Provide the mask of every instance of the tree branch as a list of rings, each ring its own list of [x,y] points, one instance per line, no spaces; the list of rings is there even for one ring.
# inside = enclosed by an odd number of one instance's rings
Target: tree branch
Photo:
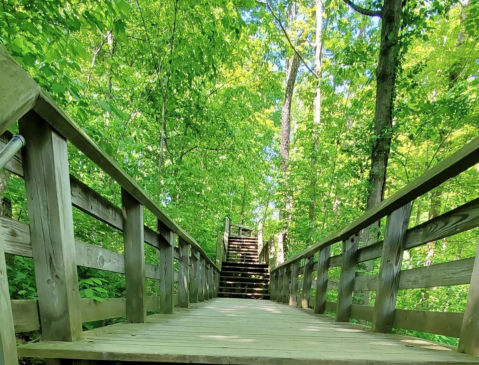
[[[282,31],[290,46],[300,59],[309,72],[318,79],[320,79],[320,78],[317,73],[310,68],[300,53],[293,44],[287,32],[282,23],[280,18],[279,18],[270,4],[269,1],[264,2],[259,0],[255,0],[259,3],[267,6],[270,10],[273,16],[277,21]]]
[[[350,0],[342,0],[354,10],[358,12],[363,15],[374,17],[381,17],[381,11],[379,10],[372,10],[363,8],[355,4]]]

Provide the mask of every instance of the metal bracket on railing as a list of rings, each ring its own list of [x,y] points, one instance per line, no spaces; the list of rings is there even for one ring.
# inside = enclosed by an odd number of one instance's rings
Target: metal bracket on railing
[[[25,146],[26,142],[23,136],[19,135],[20,134],[15,134],[5,147],[0,151],[0,170],[2,170],[15,155],[21,148]]]

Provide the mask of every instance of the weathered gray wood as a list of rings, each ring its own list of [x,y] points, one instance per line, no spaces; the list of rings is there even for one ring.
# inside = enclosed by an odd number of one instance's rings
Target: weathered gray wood
[[[199,267],[198,273],[199,277],[198,278],[198,300],[200,301],[204,301],[205,299],[204,285],[205,273],[205,262],[203,257],[200,257],[198,261],[198,269]]]
[[[289,259],[277,267],[276,270],[283,266],[306,257],[322,248],[330,245],[341,240],[346,240],[352,235],[358,232],[422,195],[440,185],[444,182],[473,166],[479,162],[479,138],[476,138],[444,160],[434,166],[419,177],[382,202],[342,229],[321,240],[299,254]],[[406,244],[406,249],[410,248]]]
[[[374,306],[372,328],[373,332],[383,332],[388,333],[392,330],[399,286],[399,282],[404,248],[411,210],[411,203],[407,203],[404,207],[399,208],[388,216],[379,274],[379,283]]]
[[[126,307],[127,321],[133,323],[144,323],[146,320],[146,297],[145,264],[144,237],[143,207],[136,199],[129,194],[126,190],[122,189],[122,195],[124,236],[125,268],[126,294]]]
[[[401,271],[401,276],[399,284],[399,289],[426,288],[440,286],[445,286],[469,284],[471,280],[471,276],[474,264],[474,258],[468,258],[434,265]]]
[[[179,237],[179,248],[180,256],[179,260],[178,281],[178,296],[179,294],[178,305],[179,307],[188,308],[189,306],[189,266],[190,262],[189,257],[190,257],[189,250],[189,245],[183,238]]]
[[[40,331],[40,323],[38,305],[38,300],[11,300],[11,307],[12,311],[11,313],[14,323],[15,332],[18,333],[36,331]]]
[[[336,321],[341,322],[349,322],[350,314],[351,313],[352,297],[356,269],[357,257],[357,253],[359,241],[359,235],[356,233],[343,242],[343,247],[341,273],[338,291],[338,299],[336,315]]]
[[[1,321],[0,330],[0,364],[10,364],[14,365],[18,363],[16,347],[16,342],[13,318],[9,291],[9,287],[7,273],[7,269],[3,244],[3,240],[0,233],[0,323]]]
[[[289,300],[289,305],[295,307],[298,305],[297,301],[299,278],[299,262],[294,262],[291,266],[291,286]]]
[[[285,267],[283,267],[278,273],[278,277],[276,285],[277,290],[276,293],[276,300],[278,303],[282,303],[283,297],[283,292],[284,286],[283,288],[284,275]]]
[[[3,134],[11,124],[20,118],[30,110],[32,109],[40,92],[40,88],[35,82],[9,54],[1,45],[0,47],[0,134]]]
[[[123,363],[184,363],[197,364],[292,365],[369,364],[373,365],[400,364],[411,364],[418,365],[479,363],[479,359],[455,352],[450,349],[427,341],[406,336],[372,333],[363,326],[350,323],[346,324],[334,323],[329,316],[312,316],[309,311],[304,311],[271,302],[262,302],[240,299],[224,298],[197,305],[194,311],[179,310],[175,316],[161,315],[149,316],[149,324],[114,324],[106,328],[99,328],[84,332],[85,340],[73,343],[38,342],[19,347],[20,355],[43,357],[76,357],[90,359],[114,360]]]
[[[74,235],[66,140],[53,131],[51,127],[33,112],[29,112],[19,122],[20,133],[25,137],[27,145],[22,149],[25,174],[25,179],[30,230],[35,267],[35,273],[42,325],[42,335],[45,340],[72,341],[79,340],[82,334]]]
[[[191,303],[197,303],[198,301],[199,276],[199,265],[198,258],[199,254],[192,246],[191,250],[190,263],[191,263],[190,272],[190,281],[189,285],[190,291],[189,295]]]
[[[301,296],[301,307],[305,309],[309,308],[309,301],[311,297],[312,276],[314,260],[314,255],[305,258],[305,262],[303,270],[303,278]]]
[[[270,273],[270,280],[269,287],[270,299],[271,301],[275,301],[276,299],[276,291],[277,293],[276,285],[277,281],[278,271],[277,271]]]
[[[151,212],[168,228],[183,238],[203,255],[209,263],[214,265],[214,263],[206,254],[199,244],[163,211],[156,205],[138,185],[133,178],[128,175],[118,164],[114,159],[98,147],[88,135],[67,115],[47,93],[42,90],[33,109],[74,145],[111,177],[116,181],[138,201]]]
[[[316,314],[324,314],[326,307],[326,293],[328,281],[328,273],[330,254],[330,247],[329,246],[320,250],[319,254],[317,274],[316,284],[315,301],[314,309]]]
[[[282,291],[283,295],[282,302],[285,303],[289,303],[290,293],[290,288],[291,272],[291,268],[287,266],[284,270],[283,283],[282,282],[283,287]]]
[[[160,290],[161,312],[165,314],[172,314],[174,310],[174,303],[173,299],[174,289],[174,250],[176,238],[175,233],[163,225],[161,221],[158,221],[158,229],[161,235],[166,239],[160,241]]]
[[[479,245],[478,243],[471,280],[470,282],[469,293],[463,320],[462,323],[462,328],[460,332],[460,339],[458,349],[458,351],[472,355],[479,356],[479,315],[478,317],[479,309]]]
[[[207,300],[211,299],[210,294],[210,274],[211,270],[210,265],[206,264],[205,277],[205,300]]]
[[[393,327],[406,329],[453,337],[459,337],[464,314],[463,313],[445,312],[423,311],[408,310],[396,309],[394,317]]]

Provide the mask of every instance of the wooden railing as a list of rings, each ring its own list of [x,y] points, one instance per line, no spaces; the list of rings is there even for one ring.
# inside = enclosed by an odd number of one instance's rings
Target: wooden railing
[[[372,322],[372,330],[378,332],[390,332],[393,327],[455,337],[459,337],[459,351],[479,356],[479,256],[440,264],[406,270],[401,269],[403,251],[472,229],[479,226],[479,198],[415,227],[408,229],[412,201],[479,162],[479,138],[474,140],[442,162],[377,206],[339,231],[323,239],[297,255],[272,269],[270,293],[273,300],[300,306],[304,308],[313,307],[316,313],[335,312],[337,322],[347,322],[352,318]],[[454,313],[395,309],[399,289],[425,288],[469,284],[470,288],[465,313]],[[387,217],[384,240],[359,249],[360,232],[383,217]],[[380,258],[380,270],[378,275],[357,276],[357,264]],[[353,305],[353,292],[376,291],[374,306]],[[342,241],[342,255],[330,256],[330,245]],[[329,270],[336,267],[341,267],[340,280],[328,278]],[[337,302],[327,302],[326,297],[327,290],[338,290]],[[313,283],[313,272],[316,272],[316,279]],[[316,297],[311,298],[312,288]]]
[[[147,311],[159,310],[163,313],[173,313],[174,306],[186,307],[190,304],[217,296],[219,277],[218,268],[196,241],[154,203],[128,174],[124,172],[115,161],[97,146],[0,46],[0,148],[11,138],[6,129],[19,119],[19,131],[26,141],[26,147],[7,164],[6,170],[25,179],[29,224],[2,217],[0,243],[0,363],[11,364],[17,363],[14,332],[41,330],[43,340],[76,341],[82,338],[82,323],[125,316],[128,322],[145,323]],[[122,208],[117,206],[69,173],[67,142],[71,142],[106,174],[120,185]],[[78,266],[124,274],[126,283],[126,297],[96,302],[90,299],[80,299],[77,272]],[[72,206],[124,234],[124,254],[75,240],[73,226]],[[4,251],[10,254],[33,258],[38,300],[15,300],[10,303]],[[145,263],[145,243],[157,249],[160,257],[159,267]],[[145,278],[159,280],[159,296],[146,296]],[[157,226],[153,229],[144,224],[144,208],[156,216]],[[175,281],[179,287],[175,295]],[[175,270],[174,260],[179,261]]]

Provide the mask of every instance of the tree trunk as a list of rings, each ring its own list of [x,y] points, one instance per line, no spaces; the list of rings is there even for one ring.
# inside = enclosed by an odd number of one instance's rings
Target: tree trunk
[[[313,150],[311,158],[311,197],[310,195],[311,202],[309,208],[309,218],[311,226],[311,233],[314,233],[316,224],[316,219],[317,183],[317,164],[319,149],[319,130],[321,122],[321,88],[320,83],[321,79],[322,57],[322,40],[323,14],[322,1],[318,0],[316,6],[316,33],[315,56],[316,73],[318,76],[316,91],[314,102],[314,112],[313,135]]]

